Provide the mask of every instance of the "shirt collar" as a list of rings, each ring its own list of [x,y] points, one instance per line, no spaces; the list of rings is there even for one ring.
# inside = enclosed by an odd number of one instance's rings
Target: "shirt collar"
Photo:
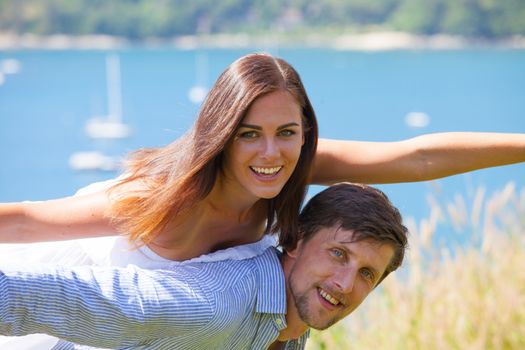
[[[310,329],[308,329],[301,337],[290,342],[291,344],[291,349],[304,349],[306,343],[310,335]]]
[[[257,266],[258,282],[258,287],[256,307],[256,312],[260,313],[277,314],[278,321],[282,321],[276,326],[276,331],[278,332],[286,327],[286,287],[284,274],[280,258],[281,252],[274,247],[270,247],[255,260]],[[297,339],[287,341],[286,349],[294,350],[297,349],[304,349],[307,340],[310,334],[309,328],[302,336]]]

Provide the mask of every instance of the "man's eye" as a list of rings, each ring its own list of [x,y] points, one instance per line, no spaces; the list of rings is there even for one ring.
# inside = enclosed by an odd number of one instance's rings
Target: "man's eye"
[[[367,279],[371,281],[375,280],[374,279],[374,275],[373,274],[370,270],[366,269],[362,269],[361,272],[362,275]]]
[[[344,256],[344,254],[342,250],[338,249],[332,249],[332,255],[337,258],[343,258]]]
[[[283,130],[282,129],[279,133],[280,136],[284,136],[286,137],[290,136],[295,135],[295,131],[287,129]]]
[[[242,132],[238,135],[240,138],[251,139],[256,138],[258,135],[259,134],[255,131],[244,131],[246,132]]]

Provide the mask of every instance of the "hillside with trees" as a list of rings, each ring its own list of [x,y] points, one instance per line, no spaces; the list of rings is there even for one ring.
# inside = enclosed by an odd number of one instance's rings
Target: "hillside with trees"
[[[228,33],[266,33],[274,31],[291,32],[298,34],[382,31],[402,31],[422,35],[447,34],[493,39],[525,34],[525,0],[373,0],[263,0],[112,0],[0,0],[0,32],[20,34],[48,35],[55,34],[80,35],[99,34],[117,36],[133,40],[142,40],[148,38],[169,38],[184,35]]]

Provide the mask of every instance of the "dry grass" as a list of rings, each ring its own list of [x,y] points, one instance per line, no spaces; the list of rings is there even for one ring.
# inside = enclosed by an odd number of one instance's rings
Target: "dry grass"
[[[525,188],[518,193],[513,184],[508,184],[504,189],[485,199],[485,191],[480,188],[469,206],[463,198],[458,196],[452,203],[441,205],[434,198],[430,198],[431,216],[417,224],[412,220],[405,221],[411,232],[410,247],[405,265],[401,270],[388,277],[358,310],[344,321],[325,332],[313,332],[307,350],[320,349],[440,349],[525,349]],[[438,233],[448,231],[449,240],[445,243]],[[454,231],[453,237],[459,241],[450,243],[450,231]]]

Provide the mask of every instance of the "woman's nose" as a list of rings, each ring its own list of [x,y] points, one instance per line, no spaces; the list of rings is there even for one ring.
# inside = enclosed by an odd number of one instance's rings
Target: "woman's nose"
[[[261,154],[264,158],[269,159],[273,159],[278,157],[280,153],[280,150],[278,145],[274,139],[272,138],[265,138],[262,147]]]

